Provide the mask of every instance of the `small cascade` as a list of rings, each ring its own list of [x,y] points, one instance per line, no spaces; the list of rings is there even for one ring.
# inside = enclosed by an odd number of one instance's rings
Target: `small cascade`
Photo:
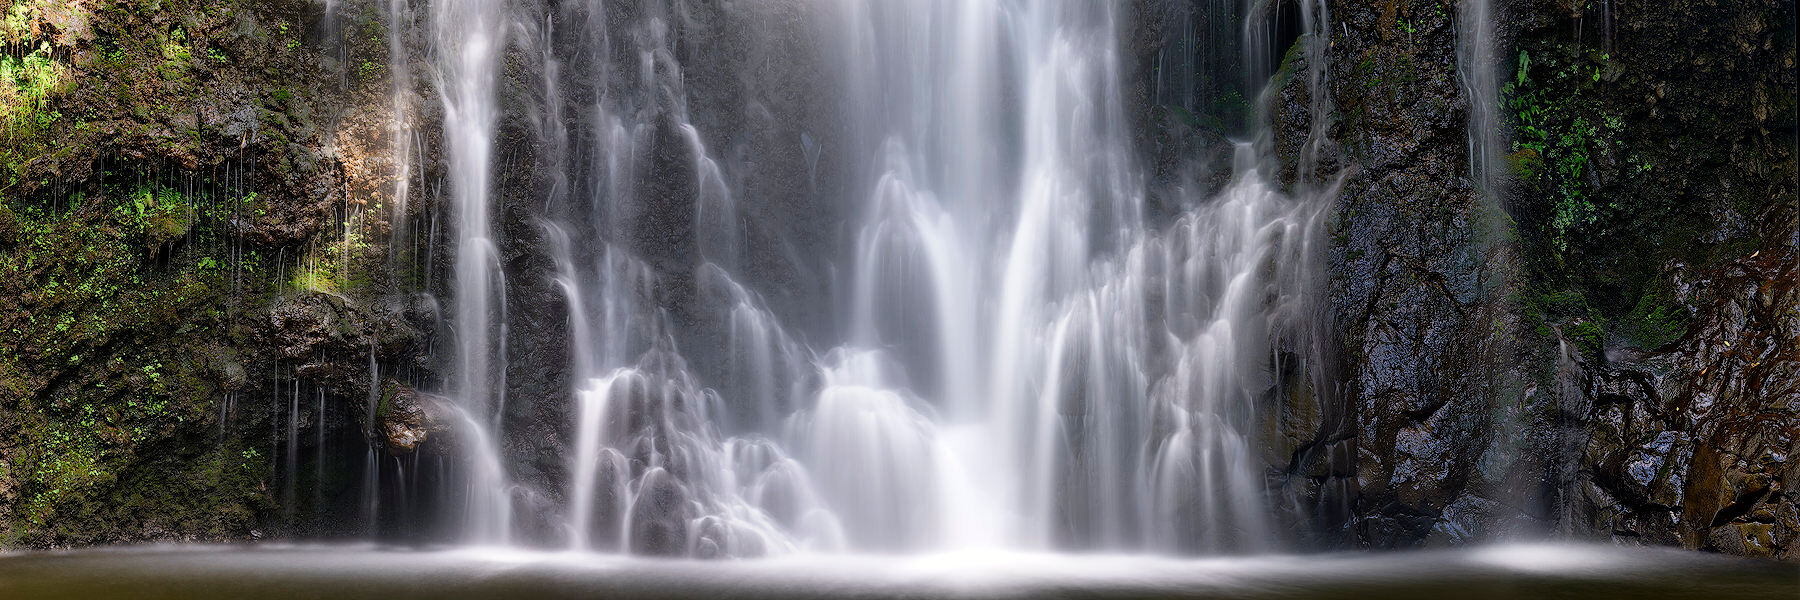
[[[657,308],[650,297],[657,282],[653,268],[610,243],[602,248],[592,272],[600,301],[594,310],[595,318],[592,322],[598,342],[593,349],[596,353],[596,369],[611,368],[628,365],[656,339],[662,334]]]
[[[284,462],[282,490],[282,504],[284,512],[284,519],[290,526],[294,521],[298,507],[297,497],[299,453],[299,440],[301,433],[301,423],[299,415],[300,401],[300,378],[297,371],[296,376],[292,378],[292,392],[288,396],[289,401],[286,413],[287,418],[285,439],[286,447],[282,454]]]
[[[406,0],[390,0],[386,8],[389,58],[388,68],[393,87],[391,109],[393,114],[390,155],[394,170],[394,188],[388,203],[389,219],[388,240],[390,257],[410,256],[410,252],[399,252],[400,245],[409,243],[411,234],[409,206],[413,171],[413,149],[414,137],[413,124],[409,116],[412,111],[410,100],[412,81],[405,36],[398,34],[410,28],[411,11]],[[388,265],[392,270],[397,265]]]
[[[379,534],[380,496],[380,466],[378,454],[381,446],[377,412],[381,397],[381,372],[377,359],[373,336],[371,336],[371,344],[368,351],[370,385],[366,399],[365,426],[364,439],[368,446],[365,452],[360,504],[365,528],[371,535]]]
[[[611,434],[610,407],[615,382],[624,374],[616,372],[605,377],[589,380],[589,388],[578,395],[576,443],[573,456],[570,519],[572,546],[576,549],[596,548],[595,537],[603,541],[600,547],[619,549],[623,540],[617,519],[623,515],[629,481],[629,465],[624,455],[615,448],[617,436]],[[596,512],[601,514],[601,522],[596,524],[593,517]]]
[[[884,163],[872,193],[867,221],[857,236],[850,334],[853,343],[864,348],[894,346],[910,364],[921,365],[939,377],[929,390],[938,399],[969,399],[976,388],[978,367],[974,296],[979,263],[965,245],[965,231],[929,192],[918,189],[903,144],[891,139],[883,144]],[[917,331],[921,324],[941,325],[926,332]],[[952,410],[974,412],[975,407],[963,405]]]
[[[1553,534],[1567,540],[1576,536],[1578,499],[1583,492],[1579,471],[1582,453],[1586,451],[1590,434],[1575,423],[1580,423],[1574,416],[1588,414],[1591,408],[1588,391],[1584,388],[1587,377],[1579,352],[1558,330],[1558,349],[1551,393],[1556,414],[1563,418],[1554,429],[1553,454],[1548,460],[1555,485],[1551,491]]]
[[[843,526],[846,540],[856,548],[884,550],[909,550],[933,547],[944,535],[948,512],[960,508],[941,501],[944,484],[939,466],[946,450],[939,441],[934,421],[919,400],[908,396],[895,377],[895,368],[876,352],[842,352],[824,374],[824,382],[812,409],[796,415],[793,426],[808,465]]]
[[[1497,21],[1490,0],[1468,0],[1457,5],[1457,71],[1462,88],[1469,99],[1469,114],[1468,131],[1470,166],[1473,181],[1479,191],[1492,201],[1498,202],[1496,178],[1502,175],[1505,167],[1501,160],[1505,142],[1505,123],[1500,120],[1501,101],[1497,82],[1499,66],[1495,52],[1494,28]]]
[[[315,387],[315,394],[317,401],[314,415],[315,443],[313,463],[314,471],[312,480],[313,496],[311,504],[314,522],[318,521],[324,516],[326,469],[326,431],[327,427],[326,410],[326,397],[323,387]]]
[[[1149,246],[1159,257],[1146,260],[1147,270],[1128,273],[1119,286],[1130,289],[1142,278],[1167,282],[1163,290],[1122,293],[1120,311],[1159,295],[1165,300],[1159,332],[1169,335],[1173,346],[1163,349],[1174,362],[1153,388],[1149,406],[1152,439],[1164,439],[1150,470],[1150,512],[1164,522],[1150,525],[1148,531],[1162,531],[1159,546],[1216,552],[1231,548],[1268,549],[1270,526],[1254,463],[1255,443],[1248,431],[1260,392],[1271,385],[1269,368],[1255,358],[1270,355],[1271,343],[1280,328],[1294,326],[1282,302],[1304,302],[1304,252],[1312,213],[1305,203],[1281,196],[1263,179],[1250,145],[1237,147],[1237,177],[1212,204],[1182,218],[1167,239]],[[1197,488],[1223,491],[1196,504],[1187,490]]]
[[[728,420],[723,425],[730,431],[766,431],[776,426],[801,405],[800,401],[808,392],[809,377],[813,370],[813,357],[808,349],[792,338],[758,295],[733,280],[726,270],[711,263],[702,265],[696,277],[706,305],[721,308],[725,314],[722,325],[725,369],[721,376],[721,388],[736,391],[744,400],[733,405],[737,408],[720,417]]]
[[[1573,433],[1563,420],[1578,421],[1587,409],[1565,412],[1565,407],[1584,403],[1579,351],[1572,351],[1559,330],[1555,375],[1547,391],[1534,383],[1524,384],[1525,390],[1516,402],[1499,403],[1490,411],[1493,444],[1486,449],[1488,465],[1526,464],[1542,470],[1543,483],[1525,483],[1516,477],[1488,483],[1482,491],[1510,507],[1521,507],[1519,513],[1484,524],[1502,535],[1554,533],[1569,536],[1580,484],[1576,475],[1587,432]],[[1458,4],[1455,23],[1458,79],[1469,106],[1467,126],[1468,178],[1479,204],[1489,209],[1488,215],[1502,215],[1507,209],[1506,187],[1510,169],[1505,160],[1509,130],[1499,83],[1501,63],[1495,47],[1500,5],[1492,0],[1470,0]],[[1558,415],[1548,437],[1534,432],[1531,413],[1541,410]],[[1512,243],[1501,239],[1483,239],[1476,242],[1497,249]],[[1502,232],[1508,227],[1490,222],[1480,228]],[[1453,524],[1459,538],[1478,534]],[[1507,278],[1506,269],[1495,269],[1493,277]],[[1541,515],[1525,516],[1541,506]],[[1545,519],[1546,523],[1531,523],[1537,516]],[[1505,258],[1504,250],[1490,253]],[[1502,468],[1494,465],[1490,470],[1501,473]],[[1489,285],[1508,285],[1504,280]],[[1502,370],[1498,377],[1511,377]],[[1504,217],[1482,216],[1490,220]]]
[[[699,258],[728,269],[735,269],[739,264],[739,219],[732,193],[717,162],[710,157],[698,131],[692,124],[682,124],[681,137],[690,146],[696,179],[694,184],[697,191],[695,201],[695,237],[699,242]]]
[[[574,262],[573,245],[568,233],[555,222],[542,222],[555,270],[553,283],[563,293],[568,304],[568,327],[571,344],[571,367],[578,380],[584,380],[592,376],[599,363],[593,347],[594,337],[589,325],[579,276]]]
[[[723,437],[713,424],[720,402],[716,394],[698,387],[679,357],[665,350],[647,353],[642,364],[590,380],[578,397],[577,461],[574,465],[570,523],[576,548],[624,550],[637,553],[700,556],[750,556],[810,549],[833,549],[838,538],[834,521],[821,512],[804,473],[772,443],[756,437]]]

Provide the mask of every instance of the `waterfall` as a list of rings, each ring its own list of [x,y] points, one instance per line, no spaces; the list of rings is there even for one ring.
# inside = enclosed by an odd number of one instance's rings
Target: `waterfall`
[[[1504,141],[1504,123],[1498,119],[1501,102],[1497,80],[1499,66],[1495,53],[1494,28],[1497,21],[1489,0],[1469,0],[1457,5],[1457,70],[1462,89],[1469,99],[1469,114],[1468,131],[1470,166],[1473,181],[1480,192],[1490,198],[1498,199],[1494,178],[1502,173],[1504,166],[1500,163]]]
[[[468,538],[505,543],[513,532],[510,482],[504,446],[506,296],[490,197],[497,118],[496,81],[507,39],[516,40],[528,85],[541,199],[527,205],[540,236],[541,276],[566,344],[567,397],[519,400],[562,407],[566,473],[548,478],[562,500],[551,541],[578,549],[695,556],[745,556],[802,551],[1087,550],[1217,553],[1279,548],[1255,423],[1272,399],[1274,356],[1293,331],[1310,327],[1318,193],[1283,193],[1273,181],[1266,126],[1235,145],[1229,178],[1216,193],[1178,187],[1159,212],[1148,209],[1149,178],[1130,119],[1127,10],[1112,3],[943,0],[708,5],[675,0],[590,1],[503,10],[485,0],[433,7],[455,242],[452,385],[463,412]],[[1302,177],[1307,177],[1325,125],[1317,118]],[[1309,30],[1323,30],[1323,7],[1307,3]],[[1312,73],[1316,114],[1322,79]]]
[[[454,331],[457,341],[454,388],[469,438],[463,444],[470,471],[466,492],[468,538],[484,542],[505,542],[510,536],[511,507],[504,465],[499,455],[498,430],[504,408],[503,368],[496,368],[493,358],[504,353],[503,335],[496,341],[495,333],[504,331],[504,283],[498,268],[498,250],[493,241],[490,200],[495,122],[499,112],[495,91],[499,58],[507,39],[499,0],[467,0],[437,4],[433,21],[444,116],[444,133],[455,222]]]

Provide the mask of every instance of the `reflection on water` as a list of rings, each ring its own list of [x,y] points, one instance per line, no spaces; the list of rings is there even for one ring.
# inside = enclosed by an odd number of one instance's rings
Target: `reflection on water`
[[[272,547],[147,547],[0,556],[0,599],[145,598],[370,599],[549,598],[1158,598],[1696,598],[1800,599],[1800,566],[1660,549],[1537,545],[1420,552],[1195,559],[1121,555],[1068,555],[974,552],[916,556],[805,556],[733,561],[658,560],[582,553],[551,553],[504,549],[412,551],[340,546]]]

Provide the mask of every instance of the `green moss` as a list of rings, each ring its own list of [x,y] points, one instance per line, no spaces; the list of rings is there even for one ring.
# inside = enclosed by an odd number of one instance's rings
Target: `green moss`
[[[252,484],[200,473],[219,468],[204,458],[217,440],[214,400],[219,394],[192,356],[223,329],[224,256],[228,211],[159,183],[139,183],[136,175],[120,173],[93,194],[75,193],[50,205],[14,201],[5,208],[14,218],[14,244],[0,249],[0,295],[12,300],[0,308],[0,326],[16,341],[0,357],[0,410],[22,415],[18,447],[0,487],[16,489],[20,499],[0,521],[22,523],[24,529],[0,527],[0,544],[80,542],[152,516],[171,514],[172,509],[216,510],[221,514],[241,514],[259,495]],[[177,237],[192,242],[170,249]]]
[[[6,11],[4,23],[0,25],[0,34],[4,35],[4,41],[11,43],[27,38],[29,34],[30,24],[34,17],[37,9],[34,2],[25,1],[15,3]]]
[[[375,415],[376,420],[379,421],[386,418],[388,411],[391,409],[393,400],[399,392],[398,387],[390,382],[390,383],[384,386],[377,408]]]
[[[0,159],[6,180],[0,182],[0,192],[20,184],[22,163],[31,157],[47,151],[63,115],[53,107],[53,100],[69,88],[72,80],[67,66],[53,59],[49,43],[41,43],[24,57],[0,56],[0,135],[9,141],[0,147]]]
[[[1612,59],[1608,54],[1553,47],[1548,51],[1533,52],[1521,50],[1516,61],[1514,76],[1501,90],[1517,129],[1509,162],[1515,178],[1532,190],[1547,194],[1551,199],[1548,221],[1549,243],[1560,255],[1570,252],[1572,242],[1591,235],[1597,222],[1620,209],[1616,204],[1597,200],[1590,173],[1595,154],[1613,149],[1624,126],[1620,116],[1604,112],[1593,91],[1605,64]]]
[[[1629,340],[1642,349],[1654,349],[1680,339],[1688,328],[1690,317],[1686,309],[1674,301],[1666,285],[1658,285],[1646,291],[1620,324],[1620,330]]]
[[[7,245],[13,243],[15,239],[17,224],[17,219],[12,210],[3,204],[0,204],[0,246]]]
[[[247,230],[279,231],[296,220],[323,220],[283,201],[299,164],[312,165],[325,113],[310,77],[319,61],[301,44],[295,5],[151,0],[129,3],[16,0],[5,6],[0,38],[8,50],[0,60],[0,241],[0,332],[10,337],[0,351],[0,546],[91,543],[141,535],[148,520],[160,531],[241,536],[270,504],[264,490],[270,462],[234,436],[267,436],[266,423],[219,423],[219,402],[226,387],[242,384],[245,369],[213,349],[249,344],[247,326],[284,282],[340,293],[366,286],[385,245],[369,239],[361,222],[305,240],[282,239],[288,265],[277,265],[275,250],[240,236]],[[261,121],[250,135],[226,134],[194,116],[215,108],[224,112],[252,110]],[[351,48],[352,63],[386,54],[377,29],[363,23],[353,39],[369,39],[371,48]],[[215,179],[266,186],[263,196],[225,186]],[[366,80],[383,75],[373,66],[355,73]],[[309,252],[295,271],[295,248]],[[381,22],[363,14],[345,22]]]
[[[1528,323],[1542,340],[1553,341],[1559,337],[1573,344],[1578,353],[1592,360],[1601,359],[1608,335],[1607,321],[1602,312],[1594,308],[1581,290],[1572,288],[1524,293],[1514,301],[1528,318]]]
[[[1594,357],[1601,356],[1606,341],[1606,333],[1600,322],[1584,319],[1579,319],[1565,324],[1562,328],[1564,338],[1575,344],[1583,356]]]

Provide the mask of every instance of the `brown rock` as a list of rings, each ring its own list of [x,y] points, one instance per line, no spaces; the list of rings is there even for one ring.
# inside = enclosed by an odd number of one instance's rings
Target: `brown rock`
[[[376,413],[382,444],[393,455],[404,455],[413,452],[435,433],[448,431],[453,409],[449,399],[420,391],[390,380],[385,383]]]

